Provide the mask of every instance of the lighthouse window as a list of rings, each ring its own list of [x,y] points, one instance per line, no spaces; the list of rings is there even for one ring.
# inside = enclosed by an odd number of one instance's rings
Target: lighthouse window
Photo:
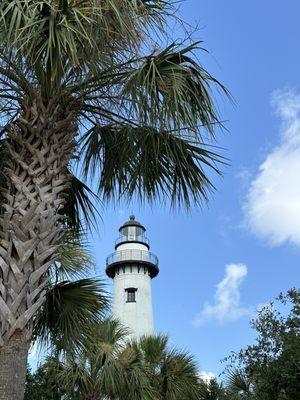
[[[136,302],[136,293],[137,289],[135,288],[128,288],[124,290],[127,292],[127,302]]]

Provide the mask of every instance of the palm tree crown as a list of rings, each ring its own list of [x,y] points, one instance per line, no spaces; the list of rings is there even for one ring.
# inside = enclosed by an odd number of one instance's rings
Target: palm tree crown
[[[174,43],[164,49],[154,48],[149,55],[145,55],[146,50],[154,45],[155,31],[164,27],[172,6],[172,2],[159,0],[51,1],[2,1],[1,10],[0,46],[2,83],[6,90],[2,93],[4,118],[7,122],[8,100],[11,122],[19,117],[23,105],[40,99],[47,104],[51,101],[59,104],[69,111],[68,122],[76,121],[73,134],[78,134],[73,152],[77,149],[84,157],[84,168],[86,175],[96,173],[99,178],[99,191],[106,197],[137,194],[151,199],[163,194],[169,195],[173,202],[179,201],[189,205],[190,199],[197,201],[207,197],[207,190],[213,187],[202,167],[207,166],[218,172],[217,163],[221,158],[204,143],[207,131],[214,138],[214,128],[219,122],[210,91],[215,86],[226,92],[225,88],[196,62],[190,54],[198,48],[199,42],[186,46]]]
[[[198,367],[192,356],[185,352],[178,351],[177,349],[170,349],[168,345],[168,337],[163,335],[151,336],[144,337],[138,342],[132,345],[142,351],[144,362],[147,366],[150,372],[152,387],[157,393],[157,398],[160,400],[200,400],[200,384]]]
[[[128,333],[117,321],[106,320],[94,325],[91,331],[91,336],[85,340],[83,345],[77,354],[69,355],[62,361],[58,363],[58,377],[61,382],[62,386],[66,388],[71,398],[86,400],[93,399],[114,399],[123,400],[127,399],[138,400],[153,400],[156,398],[151,386],[147,368],[143,363],[140,351],[130,346],[125,347],[125,340]]]

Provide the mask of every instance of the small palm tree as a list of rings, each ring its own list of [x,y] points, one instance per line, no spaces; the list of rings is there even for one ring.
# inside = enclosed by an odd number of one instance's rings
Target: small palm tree
[[[170,198],[172,202],[187,205],[207,199],[207,192],[213,188],[206,167],[219,172],[217,163],[221,158],[204,142],[215,140],[214,127],[219,124],[211,92],[213,86],[227,92],[191,55],[200,44],[187,45],[172,43],[166,48],[157,45],[160,37],[166,38],[167,22],[172,10],[172,0],[2,0],[0,6],[0,117],[2,122],[1,139],[0,275],[0,399],[22,399],[28,350],[32,335],[33,318],[44,302],[47,272],[57,258],[59,243],[66,225],[63,211],[69,199],[75,199],[68,194],[75,180],[71,166],[78,160],[83,163],[85,176],[95,175],[98,179],[99,194],[105,199],[136,196],[148,200]],[[74,212],[73,223],[77,210],[73,204],[68,204]],[[86,202],[83,210],[89,211]]]
[[[201,400],[199,373],[198,368],[192,356],[184,352],[168,348],[168,337],[161,335],[159,336],[151,336],[143,337],[139,342],[134,344],[137,348],[141,350],[143,355],[144,361],[151,374],[151,381],[153,388],[158,394],[158,400]]]
[[[75,354],[67,355],[64,360],[58,363],[58,377],[62,385],[72,399],[85,400],[99,400],[103,399],[120,400],[130,399],[131,400],[153,400],[158,399],[151,387],[148,371],[146,367],[143,363],[141,352],[137,349],[130,346],[125,347],[125,340],[128,333],[117,321],[107,320],[94,325],[91,336],[85,340],[80,350]]]

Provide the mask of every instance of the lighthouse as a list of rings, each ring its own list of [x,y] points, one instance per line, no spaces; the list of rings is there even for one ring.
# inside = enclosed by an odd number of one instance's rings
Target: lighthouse
[[[150,335],[154,333],[152,301],[151,282],[159,273],[158,263],[158,259],[154,254],[150,252],[150,246],[149,241],[145,234],[146,230],[144,226],[136,220],[134,215],[131,215],[129,220],[122,225],[119,229],[120,234],[115,243],[115,252],[108,256],[106,262],[106,273],[113,281],[114,288],[112,314],[114,318],[119,320],[124,326],[129,328],[130,336],[137,339],[145,335]]]

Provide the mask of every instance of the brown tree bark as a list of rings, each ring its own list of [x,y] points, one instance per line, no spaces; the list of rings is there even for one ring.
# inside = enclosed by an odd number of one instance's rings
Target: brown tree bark
[[[24,383],[23,377],[26,372],[26,357],[32,333],[32,318],[43,302],[48,277],[46,273],[56,258],[57,246],[62,233],[62,228],[60,210],[64,203],[64,199],[69,183],[67,168],[74,148],[74,138],[77,132],[73,110],[60,106],[62,99],[53,99],[45,104],[40,96],[25,105],[18,120],[11,125],[8,132],[6,173],[7,183],[7,190],[2,193],[4,214],[0,216],[0,362],[4,361],[3,369],[7,368],[6,374],[2,375],[0,369],[0,388],[5,387],[5,395],[0,394],[0,399],[10,400],[23,399],[21,390],[14,391],[14,384],[8,385],[7,380],[10,375],[17,386]],[[13,358],[9,364],[9,353]]]
[[[20,330],[13,334],[8,343],[0,352],[0,400],[18,400],[23,398],[24,394],[26,374],[26,370],[27,360],[30,343]]]

